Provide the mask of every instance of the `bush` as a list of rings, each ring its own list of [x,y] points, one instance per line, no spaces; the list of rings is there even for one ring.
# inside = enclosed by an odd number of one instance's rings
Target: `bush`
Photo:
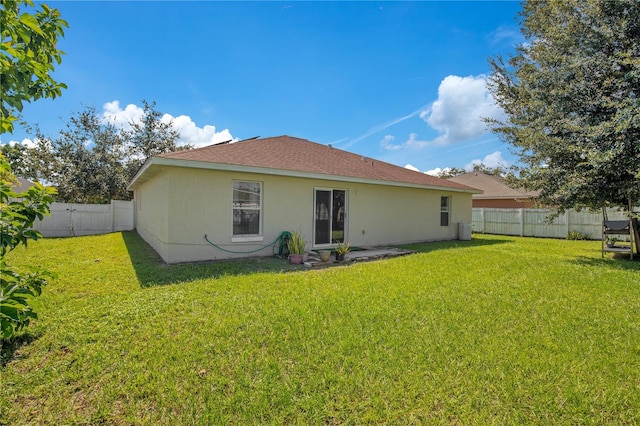
[[[6,254],[21,245],[27,245],[28,240],[36,240],[42,236],[38,231],[31,229],[36,219],[41,219],[49,213],[55,189],[46,187],[37,183],[25,192],[17,194],[11,190],[11,185],[15,178],[8,163],[4,157],[0,155],[0,310],[0,340],[9,340],[16,332],[30,323],[31,319],[37,318],[37,314],[29,304],[30,298],[39,296],[48,278],[55,278],[54,274],[38,268],[31,268],[30,272],[22,273],[10,267],[6,261]]]
[[[590,238],[591,237],[587,234],[579,231],[570,231],[567,236],[568,241],[569,240],[589,240]]]

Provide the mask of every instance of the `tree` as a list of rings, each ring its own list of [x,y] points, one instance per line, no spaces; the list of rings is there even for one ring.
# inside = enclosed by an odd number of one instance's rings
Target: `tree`
[[[14,144],[3,144],[0,149],[0,152],[5,158],[11,166],[14,173],[19,176],[26,178],[33,174],[28,163],[31,157],[28,152],[29,147],[16,143]]]
[[[61,63],[61,58],[64,53],[56,48],[57,41],[64,36],[64,28],[68,27],[67,22],[62,19],[58,10],[49,8],[46,4],[41,4],[40,9],[32,14],[20,11],[20,6],[33,7],[33,0],[3,0],[0,4],[0,69],[2,77],[0,81],[1,94],[0,113],[0,133],[13,132],[13,125],[23,108],[23,102],[60,96],[62,89],[66,88],[65,84],[57,82],[51,77],[56,65]]]
[[[476,172],[480,172],[491,175],[498,176],[504,176],[510,173],[503,167],[499,166],[492,168],[482,163],[474,164],[472,171]],[[452,168],[446,168],[441,171],[437,176],[444,179],[447,179],[465,174],[470,171],[463,168],[458,168],[454,167]]]
[[[32,229],[35,219],[40,219],[49,214],[49,207],[53,200],[55,189],[36,184],[21,194],[17,194],[11,190],[11,185],[15,179],[9,164],[4,157],[0,154],[0,333],[0,340],[8,340],[19,330],[29,324],[31,320],[37,318],[37,314],[29,304],[30,299],[40,295],[43,287],[50,278],[55,278],[55,274],[39,268],[33,268],[27,272],[20,271],[7,265],[6,254],[21,245],[26,246],[29,240],[36,240],[42,235],[37,231]]]
[[[180,136],[179,131],[174,128],[172,121],[166,122],[162,120],[162,114],[155,109],[155,102],[150,103],[143,99],[144,112],[140,121],[130,123],[131,130],[124,133],[125,142],[130,149],[128,149],[129,157],[127,163],[128,175],[129,181],[149,157],[169,152],[192,148],[189,145],[178,147],[176,143]]]
[[[126,130],[104,120],[97,112],[95,108],[90,106],[72,115],[64,130],[61,130],[56,138],[51,138],[43,134],[38,127],[30,128],[34,134],[35,147],[31,148],[6,149],[12,165],[21,177],[42,181],[54,186],[58,189],[58,201],[82,203],[106,203],[114,199],[127,200],[131,197],[126,187],[147,157],[190,147],[175,145],[180,133],[173,128],[172,122],[163,122],[161,113],[155,111],[155,103],[144,102],[144,112],[140,121],[130,123],[131,130]]]
[[[526,188],[541,190],[539,202],[557,207],[559,212],[572,207],[587,207],[595,209],[610,205],[627,209],[640,199],[640,186],[635,176],[640,167],[640,46],[640,2],[634,1],[577,0],[533,0],[524,2],[521,14],[521,30],[526,40],[506,62],[501,56],[489,60],[493,73],[489,80],[489,88],[497,102],[507,114],[507,119],[501,122],[488,120],[496,133],[514,147],[524,165],[520,175],[524,180]]]
[[[155,109],[155,102],[150,103],[143,99],[144,112],[140,121],[130,123],[132,131],[126,132],[128,141],[132,144],[135,153],[146,159],[152,156],[178,150],[176,142],[181,134],[174,128],[172,122],[162,122],[162,114]]]
[[[73,114],[65,129],[61,131],[56,139],[50,139],[38,131],[36,137],[37,147],[30,151],[31,159],[25,162],[37,170],[37,179],[47,182],[58,189],[58,201],[84,203],[107,203],[114,199],[128,199],[129,195],[126,189],[128,182],[125,163],[126,155],[122,133],[113,125],[104,123],[93,107],[88,107],[83,111]]]

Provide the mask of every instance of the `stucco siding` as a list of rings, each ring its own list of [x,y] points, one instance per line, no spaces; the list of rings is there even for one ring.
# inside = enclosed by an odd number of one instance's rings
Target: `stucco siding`
[[[135,192],[134,198],[135,202],[135,208],[136,230],[148,244],[152,246],[166,262],[169,248],[168,220],[169,222],[168,212],[169,198],[166,193],[168,175],[159,175],[154,179],[143,183]]]
[[[457,239],[457,222],[472,222],[471,194],[411,188],[270,175],[263,174],[171,167],[136,189],[136,198],[140,198],[142,207],[138,214],[138,231],[160,254],[167,263],[174,263],[273,254],[273,246],[255,251],[272,242],[284,231],[300,231],[307,241],[307,248],[312,249],[314,218],[314,189],[321,188],[346,190],[347,204],[346,226],[347,230],[346,240],[355,246],[369,246],[424,241]],[[262,186],[262,241],[233,241],[233,180],[261,182]],[[440,227],[440,196],[451,196],[450,226]],[[210,245],[204,238],[204,234],[219,248]],[[152,205],[158,205],[157,212]]]

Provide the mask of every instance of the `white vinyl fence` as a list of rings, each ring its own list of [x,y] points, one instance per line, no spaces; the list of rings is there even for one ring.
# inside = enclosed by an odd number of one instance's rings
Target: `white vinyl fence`
[[[576,231],[588,235],[590,239],[601,239],[602,233],[602,212],[591,212],[587,210],[578,211],[570,210],[559,216],[550,224],[546,219],[551,211],[547,209],[506,209],[484,208],[473,208],[472,228],[473,232],[492,234],[539,237],[566,238],[569,232]],[[626,220],[625,212],[615,209],[608,209],[607,214],[609,220]]]
[[[47,216],[41,221],[36,221],[34,228],[41,232],[44,237],[65,237],[100,234],[134,229],[134,212],[133,201],[120,201],[112,200],[110,204],[86,204],[64,203],[51,203],[51,216]]]

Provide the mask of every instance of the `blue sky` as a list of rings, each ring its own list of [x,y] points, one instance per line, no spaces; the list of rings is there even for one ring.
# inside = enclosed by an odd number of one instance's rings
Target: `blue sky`
[[[26,104],[22,116],[30,124],[38,123],[45,134],[55,137],[73,113],[93,105],[106,119],[123,125],[139,117],[143,99],[152,102],[182,132],[181,142],[201,146],[226,140],[285,135],[297,136],[424,172],[447,167],[470,167],[475,162],[510,165],[516,162],[507,145],[488,132],[479,117],[501,115],[483,83],[489,71],[487,58],[500,54],[507,56],[522,39],[517,22],[518,2],[159,2],[48,2],[50,6],[58,8],[70,25],[58,47],[67,52],[54,77],[68,85],[61,98]],[[16,141],[27,143],[30,136],[18,126],[13,134],[2,136],[2,142]]]

